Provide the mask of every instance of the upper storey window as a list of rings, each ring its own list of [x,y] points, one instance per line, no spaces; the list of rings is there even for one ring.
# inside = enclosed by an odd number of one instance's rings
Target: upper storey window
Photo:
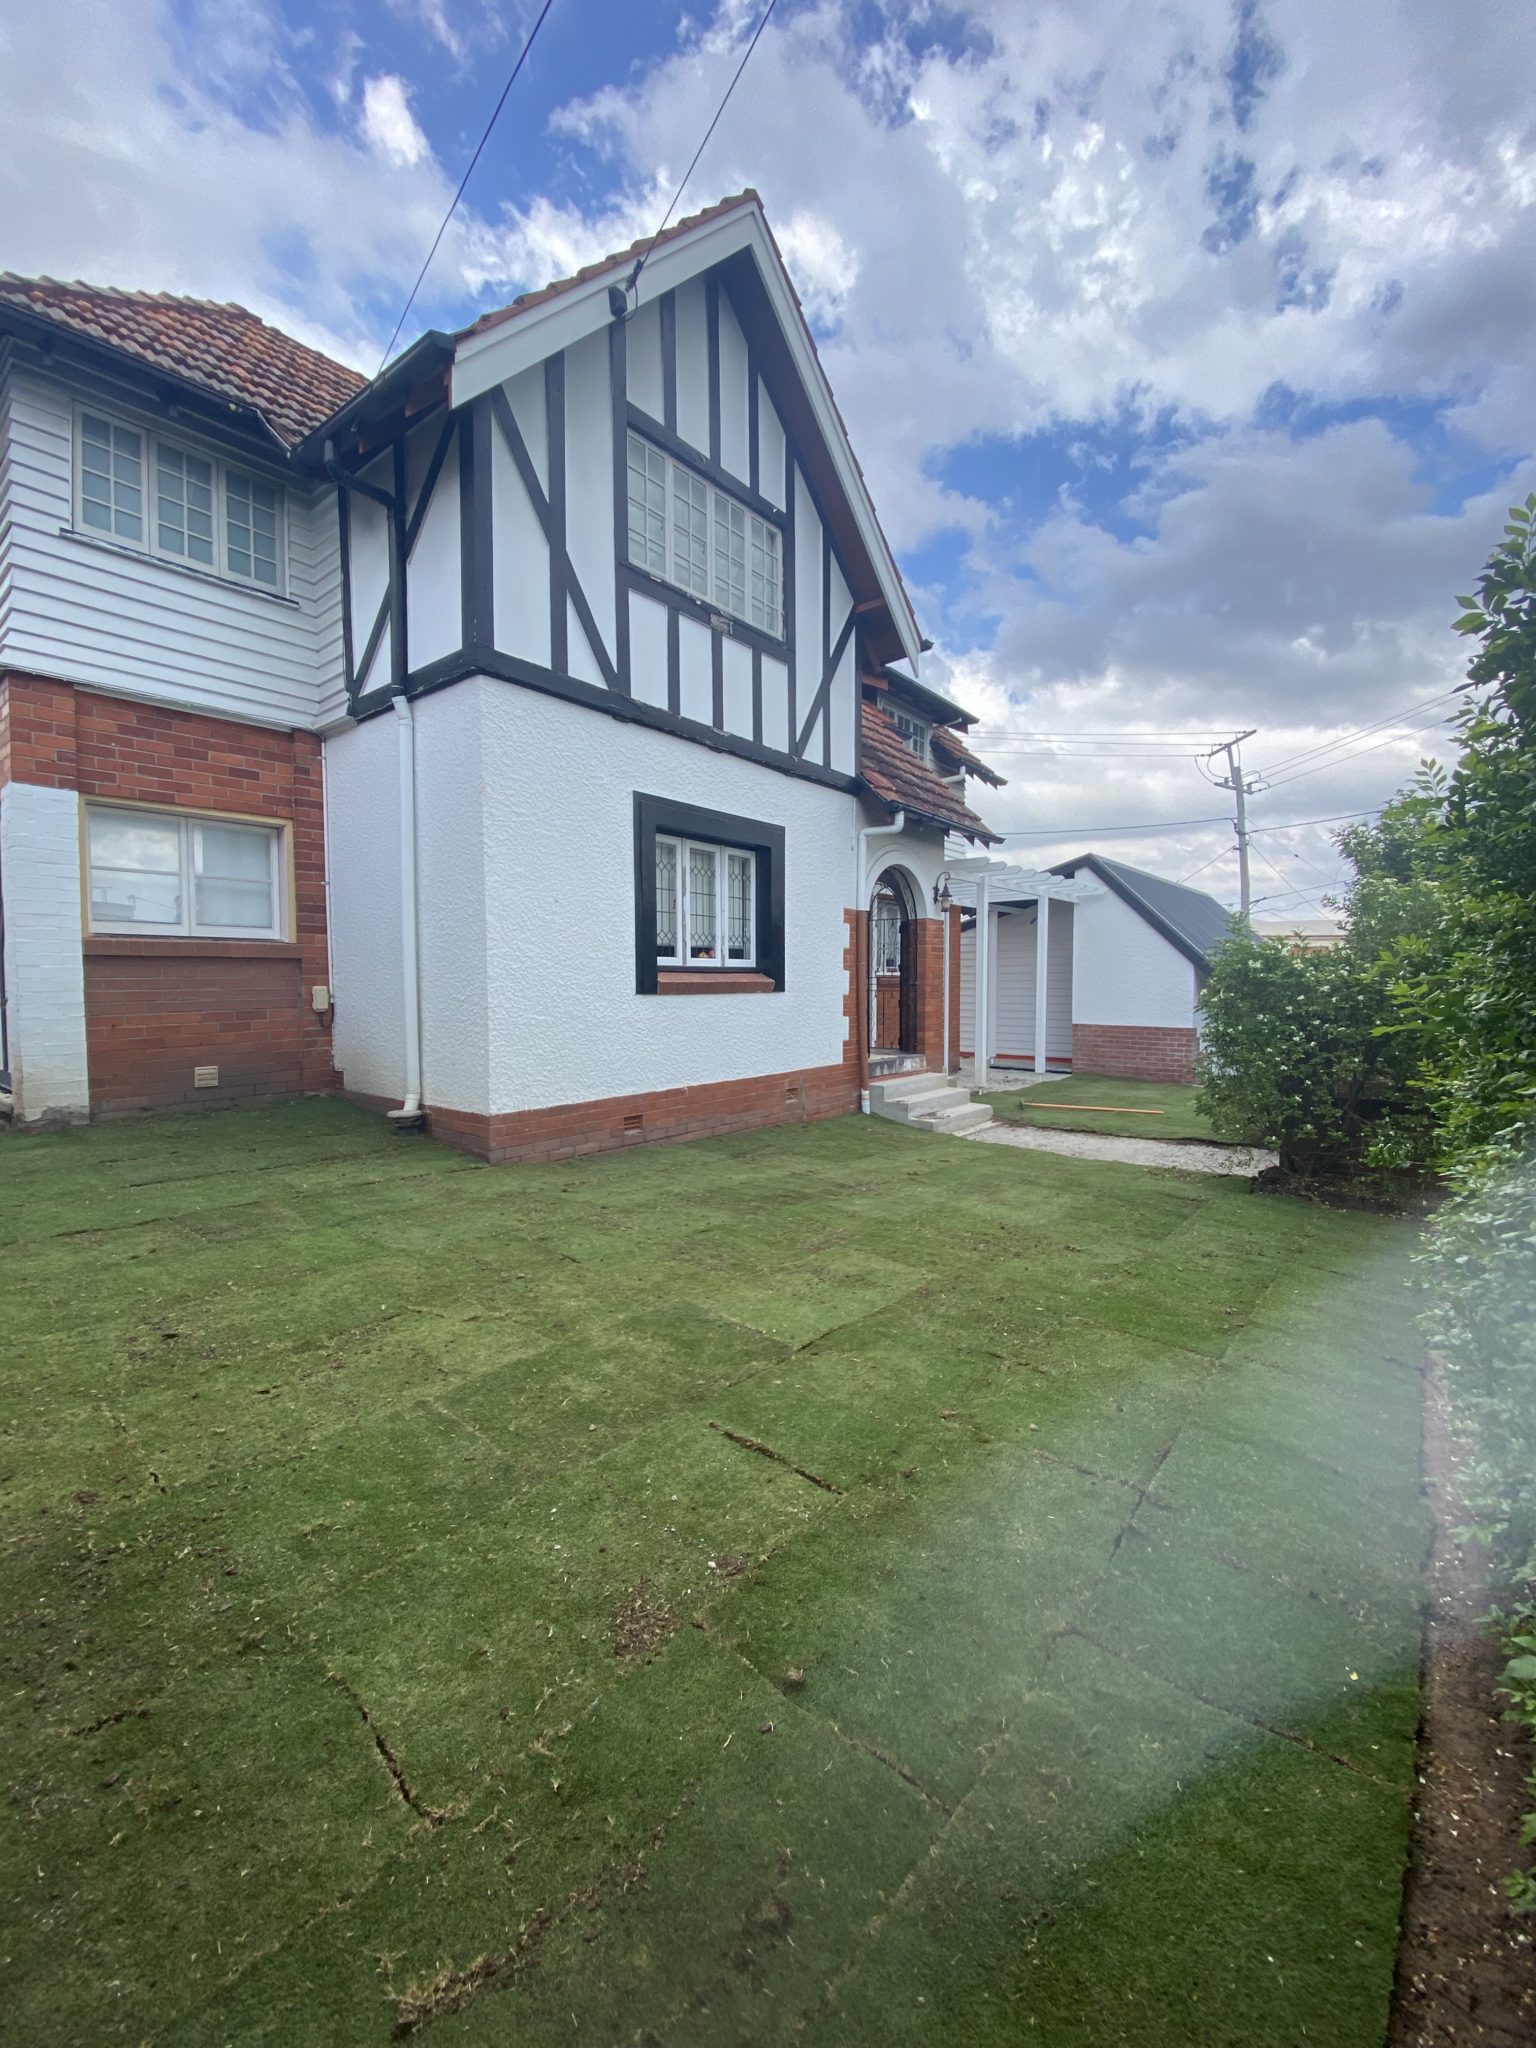
[[[78,422],[78,516],[81,527],[160,555],[278,592],[283,589],[283,495],[277,487],[234,466],[198,454],[175,443],[91,411],[81,411]]]
[[[689,592],[714,609],[734,616],[777,638],[783,635],[781,540],[777,527],[634,433],[628,439],[629,556],[632,563]]]
[[[903,710],[891,708],[886,712],[887,719],[907,747],[921,759],[927,760],[930,727],[926,722]]]

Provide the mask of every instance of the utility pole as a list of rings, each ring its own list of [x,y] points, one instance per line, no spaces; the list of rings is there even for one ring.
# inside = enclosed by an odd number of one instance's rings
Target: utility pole
[[[1246,782],[1241,771],[1239,750],[1242,742],[1255,735],[1257,729],[1248,729],[1235,736],[1232,740],[1212,749],[1205,759],[1212,760],[1218,754],[1226,754],[1229,772],[1227,777],[1216,779],[1215,786],[1233,791],[1235,799],[1235,832],[1239,862],[1240,886],[1240,914],[1245,923],[1249,917],[1251,898],[1248,834],[1246,819],[1246,798],[1256,790],[1258,784]]]

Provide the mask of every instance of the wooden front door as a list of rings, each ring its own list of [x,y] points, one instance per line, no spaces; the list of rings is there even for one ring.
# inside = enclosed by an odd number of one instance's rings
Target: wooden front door
[[[897,887],[882,882],[874,893],[870,923],[871,1047],[875,1051],[916,1051],[915,936],[907,907]]]

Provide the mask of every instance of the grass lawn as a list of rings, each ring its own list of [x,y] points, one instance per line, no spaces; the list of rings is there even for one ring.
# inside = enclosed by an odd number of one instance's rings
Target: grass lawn
[[[4,1629],[1,2006],[7,2038],[39,2044],[611,2044],[1049,2044],[1049,2048],[1368,2048],[1381,2041],[1391,1982],[1418,1697],[1418,1387],[1401,1224],[1251,1196],[1231,1183],[961,1144],[859,1119],[563,1166],[484,1169],[339,1103],[315,1103],[0,1141],[7,1336],[0,1369],[0,1623]]]
[[[985,1093],[980,1096],[1000,1119],[1031,1127],[1087,1131],[1151,1139],[1216,1141],[1211,1125],[1195,1108],[1197,1090],[1194,1086],[1126,1080],[1081,1074],[1048,1081],[1027,1088]],[[1082,1104],[1101,1105],[1111,1113],[1088,1113],[1070,1106]],[[1112,1113],[1116,1110],[1159,1114]]]

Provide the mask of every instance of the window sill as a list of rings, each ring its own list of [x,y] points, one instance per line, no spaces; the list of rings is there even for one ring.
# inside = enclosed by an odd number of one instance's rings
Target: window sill
[[[148,936],[109,934],[87,934],[82,941],[86,957],[167,957],[277,960],[301,958],[302,948],[297,942],[273,939],[232,939],[179,934]]]
[[[297,600],[290,595],[208,569],[71,525],[58,528],[59,536],[73,543],[106,552],[118,557],[168,571],[174,575],[230,592],[236,592],[293,610],[300,609]]]
[[[754,971],[718,969],[672,970],[658,970],[656,991],[657,995],[720,995],[776,992],[776,984],[769,975]]]

